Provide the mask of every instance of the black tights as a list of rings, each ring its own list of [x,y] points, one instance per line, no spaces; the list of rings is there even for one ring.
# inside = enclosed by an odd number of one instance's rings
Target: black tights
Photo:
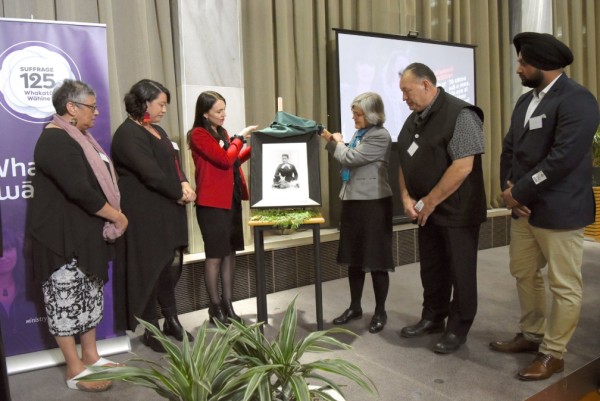
[[[157,304],[160,305],[163,316],[167,317],[176,316],[177,314],[177,309],[175,295],[175,287],[181,275],[181,267],[178,263],[176,267],[170,262],[161,272],[144,310],[141,316],[141,318],[147,321],[156,323],[158,319],[156,312]]]
[[[348,271],[348,276],[350,289],[351,301],[350,309],[355,310],[362,310],[361,302],[365,278],[366,274],[360,266],[349,266]],[[389,274],[385,271],[373,271],[371,274],[375,299],[375,314],[381,314],[385,313],[385,304],[389,288]]]
[[[232,299],[233,291],[234,272],[235,262],[235,252],[233,252],[223,258],[207,258],[205,262],[205,284],[211,303],[215,305],[220,304],[221,299],[228,301]],[[221,279],[222,296],[219,295],[219,289],[218,287],[219,275]]]

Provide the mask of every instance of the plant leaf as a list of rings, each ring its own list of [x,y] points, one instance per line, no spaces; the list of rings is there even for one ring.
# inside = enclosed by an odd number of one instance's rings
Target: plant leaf
[[[208,329],[208,321],[200,326],[193,346],[186,338],[180,346],[167,338],[155,325],[139,320],[141,324],[155,336],[167,350],[163,364],[137,357],[131,360],[147,365],[143,367],[130,366],[120,367],[94,367],[92,374],[86,377],[95,380],[121,380],[152,389],[161,396],[170,400],[189,401],[311,401],[311,395],[319,396],[323,401],[334,401],[326,389],[333,389],[343,395],[334,378],[343,377],[356,383],[367,392],[378,394],[374,384],[359,367],[341,358],[323,359],[304,364],[301,359],[306,352],[320,353],[351,349],[348,345],[330,335],[337,334],[356,335],[349,330],[338,328],[310,333],[297,341],[297,312],[294,299],[287,308],[275,340],[269,341],[261,330],[262,323],[248,324],[232,321],[228,327],[218,323],[215,329]],[[325,386],[317,388],[308,387],[309,382],[316,382]]]

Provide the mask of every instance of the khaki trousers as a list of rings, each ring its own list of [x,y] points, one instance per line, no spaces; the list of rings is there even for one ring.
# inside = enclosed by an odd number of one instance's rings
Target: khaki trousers
[[[561,359],[578,323],[582,300],[582,279],[581,270],[583,250],[583,229],[568,230],[546,229],[531,226],[525,217],[511,221],[510,272],[516,279],[517,289],[521,310],[520,328],[526,339],[540,343],[540,351]],[[548,265],[547,277],[552,298],[550,314],[547,313],[546,289],[541,270]]]

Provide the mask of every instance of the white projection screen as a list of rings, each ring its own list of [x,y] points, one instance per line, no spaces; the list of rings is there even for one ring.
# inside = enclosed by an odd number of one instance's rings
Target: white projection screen
[[[428,65],[434,72],[437,78],[437,85],[442,87],[449,93],[470,103],[475,105],[475,58],[473,46],[444,42],[438,42],[403,36],[388,35],[336,29],[339,74],[340,126],[345,142],[349,142],[355,130],[350,105],[355,96],[363,92],[372,91],[377,93],[383,98],[386,115],[386,127],[395,142],[406,117],[411,113],[402,99],[402,94],[399,88],[399,74],[409,63],[418,62]]]

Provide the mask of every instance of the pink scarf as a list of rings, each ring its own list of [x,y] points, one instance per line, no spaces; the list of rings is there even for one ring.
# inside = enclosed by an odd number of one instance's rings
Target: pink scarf
[[[67,132],[69,136],[75,140],[83,149],[85,156],[93,171],[103,192],[111,206],[120,212],[120,195],[116,180],[116,174],[112,162],[101,147],[89,132],[82,132],[77,128],[69,123],[61,117],[56,114],[53,117],[53,123]],[[112,242],[123,234],[123,230],[117,228],[113,223],[106,221],[103,230],[103,236],[106,241]],[[100,156],[102,153],[106,158],[110,171],[107,168],[105,163]]]

